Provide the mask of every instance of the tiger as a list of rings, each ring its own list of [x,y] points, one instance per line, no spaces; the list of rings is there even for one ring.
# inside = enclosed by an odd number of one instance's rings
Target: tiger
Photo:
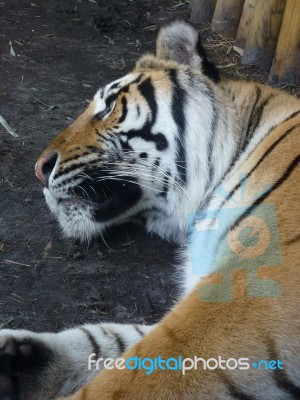
[[[67,397],[72,400],[154,400],[200,399],[205,400],[287,400],[300,398],[300,327],[299,202],[300,198],[299,167],[300,101],[294,96],[266,85],[250,81],[237,81],[224,78],[208,59],[197,30],[186,22],[176,21],[160,29],[157,39],[156,54],[143,55],[130,73],[98,90],[85,111],[68,127],[54,138],[36,162],[36,176],[43,182],[46,201],[66,236],[86,241],[102,233],[108,227],[139,217],[143,222],[147,231],[181,244],[179,268],[182,288],[178,301],[162,319],[154,325],[105,323],[89,324],[55,333],[39,333],[22,330],[3,329],[0,334],[0,398],[7,400],[47,400]],[[135,356],[140,360],[172,360],[167,371],[165,366],[146,374],[145,368],[131,368]],[[124,368],[104,368],[104,360],[121,358]],[[100,360],[98,368],[88,368],[90,360]],[[186,369],[174,363],[180,357]]]

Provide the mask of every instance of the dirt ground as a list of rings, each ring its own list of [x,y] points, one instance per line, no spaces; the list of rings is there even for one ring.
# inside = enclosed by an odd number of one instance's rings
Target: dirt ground
[[[31,0],[0,0],[0,91],[1,95],[0,114],[16,131],[19,137],[15,138],[0,126],[0,327],[23,328],[38,330],[56,330],[86,322],[112,321],[119,322],[155,322],[167,311],[176,299],[177,283],[173,276],[176,246],[146,234],[141,227],[127,225],[113,229],[105,237],[106,244],[100,239],[88,246],[63,239],[56,221],[51,217],[44,201],[41,188],[34,176],[34,164],[39,154],[52,137],[71,122],[84,108],[98,87],[128,72],[142,53],[153,50],[158,27],[175,18],[189,18],[188,3],[182,0],[124,0],[120,1],[70,0]],[[202,24],[201,29],[204,43],[211,57],[225,74],[236,77],[266,81],[267,75],[257,69],[240,65],[240,55],[232,50],[232,42],[211,34],[209,26]],[[285,87],[298,96],[300,92],[298,87]]]

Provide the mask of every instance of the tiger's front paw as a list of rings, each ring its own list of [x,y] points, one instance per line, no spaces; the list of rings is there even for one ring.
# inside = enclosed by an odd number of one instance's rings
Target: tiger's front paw
[[[25,331],[2,330],[0,333],[0,400],[44,400],[51,399],[55,393],[53,392],[50,374],[51,363],[55,355],[42,341],[38,339],[38,334]]]

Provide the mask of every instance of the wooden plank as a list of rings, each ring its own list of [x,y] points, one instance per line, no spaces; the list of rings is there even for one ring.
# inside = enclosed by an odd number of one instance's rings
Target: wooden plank
[[[243,49],[245,48],[246,42],[251,30],[252,23],[254,12],[256,5],[258,2],[258,0],[245,0],[245,1],[237,33],[235,41],[235,45],[240,48]]]
[[[241,16],[244,4],[244,0],[218,0],[216,5],[215,10],[212,21],[212,29],[214,33],[220,34],[224,36],[234,38],[236,34]]]
[[[287,0],[283,19],[277,46],[275,56],[269,78],[270,82],[274,83],[277,82],[283,82],[298,85],[300,84],[300,4],[299,0]]]
[[[242,59],[242,64],[252,64],[258,66],[263,69],[269,71],[271,67],[281,26],[286,0],[269,0],[267,1],[259,1],[256,5],[253,16],[252,26],[247,39],[246,42],[244,55]]]
[[[191,14],[191,21],[197,23],[211,22],[213,15],[216,3],[217,0],[190,0]]]

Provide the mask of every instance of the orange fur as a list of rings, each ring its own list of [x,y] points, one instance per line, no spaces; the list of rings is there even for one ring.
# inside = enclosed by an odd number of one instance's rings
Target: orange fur
[[[192,293],[177,304],[152,332],[125,354],[125,358],[137,355],[141,357],[192,357],[196,355],[206,358],[215,357],[221,355],[225,358],[233,357],[237,358],[254,356],[259,359],[278,357],[284,361],[286,374],[290,377],[297,377],[299,365],[300,344],[299,340],[300,328],[299,310],[300,306],[299,223],[299,205],[300,199],[299,166],[295,166],[287,178],[281,185],[274,189],[262,204],[273,203],[276,207],[282,256],[283,260],[282,264],[274,267],[262,267],[258,269],[259,276],[276,280],[281,286],[281,296],[273,298],[255,298],[246,296],[245,272],[234,270],[233,287],[233,302],[206,303],[199,300],[199,291],[209,282],[220,282],[226,272],[215,274],[204,279]],[[260,381],[268,382],[273,371],[259,371],[251,369],[244,371],[205,371],[201,369],[188,371],[185,377],[179,371],[156,371],[147,376],[143,370],[116,370],[104,371],[69,400],[113,400],[202,399],[222,399],[228,385],[233,388],[238,382],[239,388],[246,388]],[[251,198],[267,183],[274,184],[285,172],[298,155],[299,149],[300,117],[296,116],[275,128],[241,167],[239,172],[249,171],[273,143],[293,127],[292,131],[260,165],[249,180],[247,196]],[[230,256],[222,266],[222,271],[231,271]],[[280,378],[284,386],[285,375]]]

